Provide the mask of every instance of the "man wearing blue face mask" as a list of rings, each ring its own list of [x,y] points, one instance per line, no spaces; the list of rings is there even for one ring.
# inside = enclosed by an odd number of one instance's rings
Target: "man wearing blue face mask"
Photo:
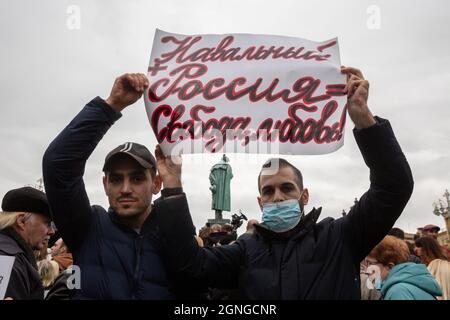
[[[387,120],[373,116],[367,105],[369,85],[358,69],[342,67],[342,72],[347,75],[348,113],[355,125],[354,134],[364,160],[370,171],[370,187],[346,216],[339,219],[326,218],[317,223],[321,210],[313,208],[308,214],[304,214],[304,206],[308,204],[309,190],[303,186],[302,173],[285,159],[271,159],[264,165],[258,178],[259,197],[258,201],[262,211],[262,224],[255,224],[255,233],[242,235],[233,245],[209,248],[199,248],[193,237],[195,229],[187,209],[182,211],[166,209],[168,213],[158,217],[161,232],[166,238],[166,264],[176,272],[192,278],[206,286],[220,288],[239,289],[242,299],[360,299],[360,263],[377,243],[388,233],[403,210],[411,195],[413,187],[413,180],[410,168]],[[156,154],[161,177],[181,174],[181,164],[175,164],[160,152]]]
[[[272,175],[272,181],[263,178],[265,185],[261,190],[260,180],[261,182],[261,173],[258,178],[258,182],[261,196],[257,198],[262,211],[262,222],[260,227],[264,227],[279,234],[290,231],[298,225],[303,215],[303,209],[308,199],[308,189],[303,189],[302,182],[302,176],[299,170],[283,159],[270,159],[263,167],[262,172],[274,166],[279,167],[280,171],[284,170],[290,175],[294,174],[294,181],[288,181],[284,179],[283,174]],[[296,193],[302,189],[297,199],[297,194],[292,194],[295,198],[290,198],[283,190],[294,193]],[[270,184],[278,181],[282,182],[283,184],[277,192],[276,186]],[[295,187],[297,184],[298,188]]]

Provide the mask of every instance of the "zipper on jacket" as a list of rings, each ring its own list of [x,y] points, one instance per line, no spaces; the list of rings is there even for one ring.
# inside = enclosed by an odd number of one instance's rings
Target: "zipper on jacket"
[[[135,239],[135,245],[136,263],[133,278],[133,283],[132,298],[135,299],[136,297],[136,293],[139,287],[139,277],[140,267],[141,255],[143,234],[139,234]]]

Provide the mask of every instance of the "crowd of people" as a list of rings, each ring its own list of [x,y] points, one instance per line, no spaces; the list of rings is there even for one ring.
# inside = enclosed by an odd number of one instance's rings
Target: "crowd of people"
[[[414,242],[406,241],[403,230],[394,227],[385,238],[371,250],[369,254],[361,263],[361,298],[365,300],[376,300],[380,299],[391,300],[449,300],[450,276],[450,265],[447,247],[439,245],[435,234],[427,232],[427,225],[424,232],[414,236]],[[434,228],[439,227],[429,225]]]
[[[165,155],[158,144],[153,155],[144,145],[132,142],[123,143],[107,154],[103,166],[103,183],[109,206],[108,210],[90,203],[83,179],[86,162],[102,138],[126,108],[140,99],[149,82],[144,74],[126,74],[117,78],[107,99],[98,97],[89,102],[49,145],[43,157],[44,192],[28,187],[11,190],[3,197],[0,218],[0,255],[16,257],[4,299],[211,299],[264,299],[281,300],[304,299],[449,299],[449,265],[447,252],[437,242],[435,228],[424,227],[414,243],[406,242],[402,230],[393,227],[410,198],[413,188],[412,173],[388,120],[373,116],[367,105],[370,84],[358,69],[343,66],[341,72],[347,76],[347,111],[355,126],[353,133],[364,160],[370,171],[370,187],[345,217],[318,220],[323,208],[314,208],[308,213],[304,212],[309,200],[309,191],[298,168],[283,158],[271,158],[262,167],[258,179],[258,203],[262,212],[261,221],[249,220],[246,232],[238,237],[233,225],[206,225],[196,233],[181,178],[182,168],[181,158]],[[80,283],[76,286],[67,285],[74,271],[79,270]],[[152,202],[153,197],[160,193],[160,197]]]

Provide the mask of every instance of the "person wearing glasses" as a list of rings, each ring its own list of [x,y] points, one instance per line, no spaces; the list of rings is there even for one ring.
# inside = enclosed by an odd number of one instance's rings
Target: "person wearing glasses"
[[[39,275],[36,260],[32,250],[40,250],[44,248],[49,237],[55,233],[46,196],[44,192],[30,187],[21,187],[23,188],[13,189],[6,193],[2,201],[2,212],[0,212],[0,256],[14,256],[14,261],[7,289],[4,298],[17,300],[28,299],[44,299],[44,289]]]

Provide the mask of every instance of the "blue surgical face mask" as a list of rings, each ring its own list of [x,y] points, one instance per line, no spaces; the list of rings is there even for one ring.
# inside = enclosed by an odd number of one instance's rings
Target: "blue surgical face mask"
[[[381,290],[382,285],[383,283],[381,279],[382,278],[377,277],[375,280],[374,287],[377,290]]]
[[[283,232],[288,231],[295,227],[299,222],[302,214],[302,210],[300,208],[299,201],[296,199],[292,199],[279,202],[267,203],[263,205],[262,224],[266,226],[271,230],[275,232]]]

